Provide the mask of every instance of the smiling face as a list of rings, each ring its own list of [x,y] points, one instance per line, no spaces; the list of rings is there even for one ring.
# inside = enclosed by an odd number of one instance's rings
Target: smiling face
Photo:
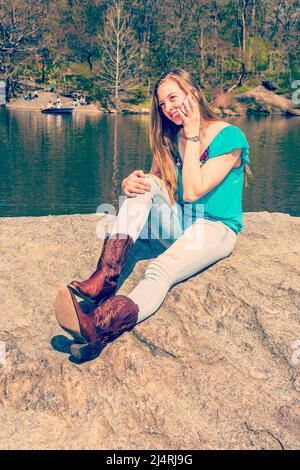
[[[183,122],[182,118],[178,114],[177,108],[182,106],[183,102],[187,95],[179,86],[175,80],[169,78],[161,84],[160,84],[157,90],[157,97],[159,106],[161,110],[166,117],[177,125],[181,125]]]

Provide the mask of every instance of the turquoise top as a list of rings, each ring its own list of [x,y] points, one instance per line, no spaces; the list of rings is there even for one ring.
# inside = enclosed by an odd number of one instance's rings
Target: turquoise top
[[[183,202],[183,188],[181,170],[176,166],[178,178],[178,203],[182,206],[187,204],[192,206],[191,209],[197,214],[196,204],[202,204],[202,217],[212,220],[217,220],[222,222],[228,226],[237,234],[242,230],[244,226],[242,218],[242,197],[245,165],[249,162],[249,145],[243,132],[237,126],[229,125],[220,131],[214,138],[208,147],[208,155],[207,160],[224,154],[229,153],[235,149],[242,148],[241,156],[242,162],[240,168],[233,168],[228,174],[217,186],[204,196],[193,202]],[[182,162],[178,149],[179,130],[176,137],[176,155]]]

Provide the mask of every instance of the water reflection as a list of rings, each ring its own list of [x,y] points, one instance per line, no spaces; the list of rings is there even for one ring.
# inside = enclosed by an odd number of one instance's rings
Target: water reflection
[[[72,116],[58,116],[44,115],[38,112],[19,111],[15,110],[6,111],[3,107],[0,111],[1,167],[0,190],[0,216],[87,213],[95,212],[99,204],[106,203],[118,204],[118,198],[121,193],[121,181],[135,169],[143,169],[149,171],[151,164],[151,156],[148,142],[148,116],[81,115],[76,113]],[[246,116],[229,120],[243,129],[251,145],[250,162],[254,176],[249,187],[244,190],[244,211],[259,211],[264,210],[289,213],[293,215],[299,215],[299,156],[300,146],[298,137],[300,118],[295,118]]]
[[[113,149],[113,165],[112,186],[112,195],[115,201],[117,199],[119,191],[118,184],[118,128],[119,118],[118,114],[115,118],[114,123],[114,128]]]
[[[256,211],[267,210],[273,212],[286,212],[292,215],[299,215],[300,211],[299,202],[300,166],[299,159],[300,149],[299,132],[300,118],[287,118],[278,116],[263,118],[256,116],[250,116],[246,119],[241,117],[236,119],[235,123],[243,129],[247,136],[251,145],[251,156],[250,154],[251,167],[254,177],[251,181],[251,186],[245,190],[244,205],[244,210],[249,211]]]

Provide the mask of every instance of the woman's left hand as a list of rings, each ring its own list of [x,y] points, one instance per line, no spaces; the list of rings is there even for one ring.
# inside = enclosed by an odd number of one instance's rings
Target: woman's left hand
[[[182,104],[181,108],[178,107],[178,112],[183,121],[184,131],[187,136],[191,136],[198,135],[199,133],[201,121],[200,114],[199,105],[194,97],[190,94],[188,94]]]

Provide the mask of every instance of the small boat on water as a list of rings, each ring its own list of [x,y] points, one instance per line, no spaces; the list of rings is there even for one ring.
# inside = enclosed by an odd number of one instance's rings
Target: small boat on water
[[[52,107],[54,108],[49,107],[51,108],[46,108],[41,110],[42,113],[47,114],[72,114],[74,108],[70,108],[64,107],[58,108]]]
[[[286,110],[286,114],[290,116],[300,116],[300,109],[295,108],[291,108]]]

